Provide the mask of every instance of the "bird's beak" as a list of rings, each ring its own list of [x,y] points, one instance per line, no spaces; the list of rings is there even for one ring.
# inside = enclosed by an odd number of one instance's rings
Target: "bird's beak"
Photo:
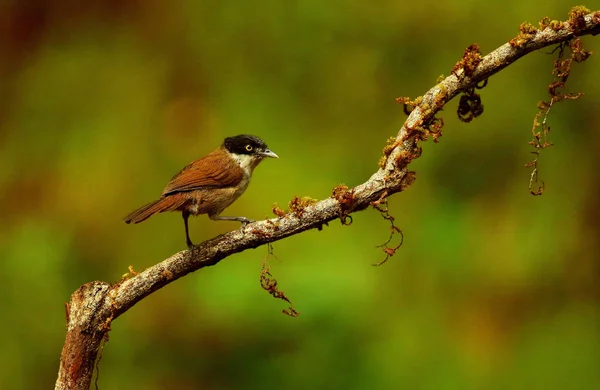
[[[279,158],[278,155],[273,152],[269,149],[264,149],[266,150],[262,151],[259,153],[261,156],[273,158]]]

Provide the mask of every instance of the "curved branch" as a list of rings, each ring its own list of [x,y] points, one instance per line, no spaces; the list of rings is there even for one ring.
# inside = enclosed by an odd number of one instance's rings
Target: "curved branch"
[[[480,59],[476,67],[467,71],[463,66],[427,92],[412,111],[397,135],[394,142],[386,151],[387,158],[381,168],[365,182],[352,189],[338,187],[333,196],[303,209],[301,213],[292,213],[280,218],[255,222],[239,229],[206,241],[190,250],[184,250],[134,276],[112,285],[98,281],[85,284],[72,294],[70,302],[67,306],[67,332],[55,389],[89,389],[95,362],[104,339],[110,330],[111,321],[117,318],[146,296],[193,271],[216,264],[229,255],[272,242],[315,228],[319,228],[328,222],[366,208],[372,203],[383,197],[403,191],[411,185],[415,176],[405,168],[409,162],[418,157],[419,128],[427,127],[446,103],[458,94],[467,91],[530,52],[567,41],[575,36],[600,34],[600,10],[595,13],[571,15],[569,22],[557,23],[541,31],[522,37],[518,45],[507,43]]]

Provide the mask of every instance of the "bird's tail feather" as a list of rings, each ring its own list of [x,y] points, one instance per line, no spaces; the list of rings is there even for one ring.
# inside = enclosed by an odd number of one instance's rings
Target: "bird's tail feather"
[[[155,214],[164,212],[177,210],[186,202],[185,198],[178,196],[168,196],[149,203],[132,212],[123,219],[127,223],[133,223],[135,224],[143,221]]]

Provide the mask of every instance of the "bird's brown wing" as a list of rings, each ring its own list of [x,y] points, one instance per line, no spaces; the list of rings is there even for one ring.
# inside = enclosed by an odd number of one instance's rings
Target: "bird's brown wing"
[[[189,164],[173,177],[163,191],[162,195],[164,196],[179,192],[190,191],[205,188],[222,188],[235,186],[242,181],[244,173],[240,167],[221,150],[217,150],[200,159]]]

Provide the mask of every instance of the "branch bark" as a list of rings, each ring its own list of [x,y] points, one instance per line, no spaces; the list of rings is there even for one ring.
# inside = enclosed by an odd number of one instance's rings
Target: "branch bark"
[[[292,213],[280,218],[255,222],[239,229],[206,241],[190,250],[182,251],[140,273],[112,285],[105,282],[96,281],[85,284],[73,293],[67,308],[67,333],[61,356],[58,378],[54,389],[89,389],[99,351],[113,321],[146,296],[193,271],[216,264],[230,255],[288,237],[310,229],[320,228],[326,223],[364,209],[382,197],[403,191],[411,185],[415,175],[406,169],[409,162],[419,156],[418,142],[423,128],[427,129],[443,106],[456,95],[469,90],[525,55],[541,48],[562,43],[576,36],[600,34],[600,12],[571,14],[569,21],[561,22],[529,35],[521,36],[518,45],[507,43],[482,58],[472,70],[460,67],[426,93],[412,111],[387,151],[387,156],[382,167],[365,182],[351,189],[339,189],[333,196],[306,208],[300,213]]]

